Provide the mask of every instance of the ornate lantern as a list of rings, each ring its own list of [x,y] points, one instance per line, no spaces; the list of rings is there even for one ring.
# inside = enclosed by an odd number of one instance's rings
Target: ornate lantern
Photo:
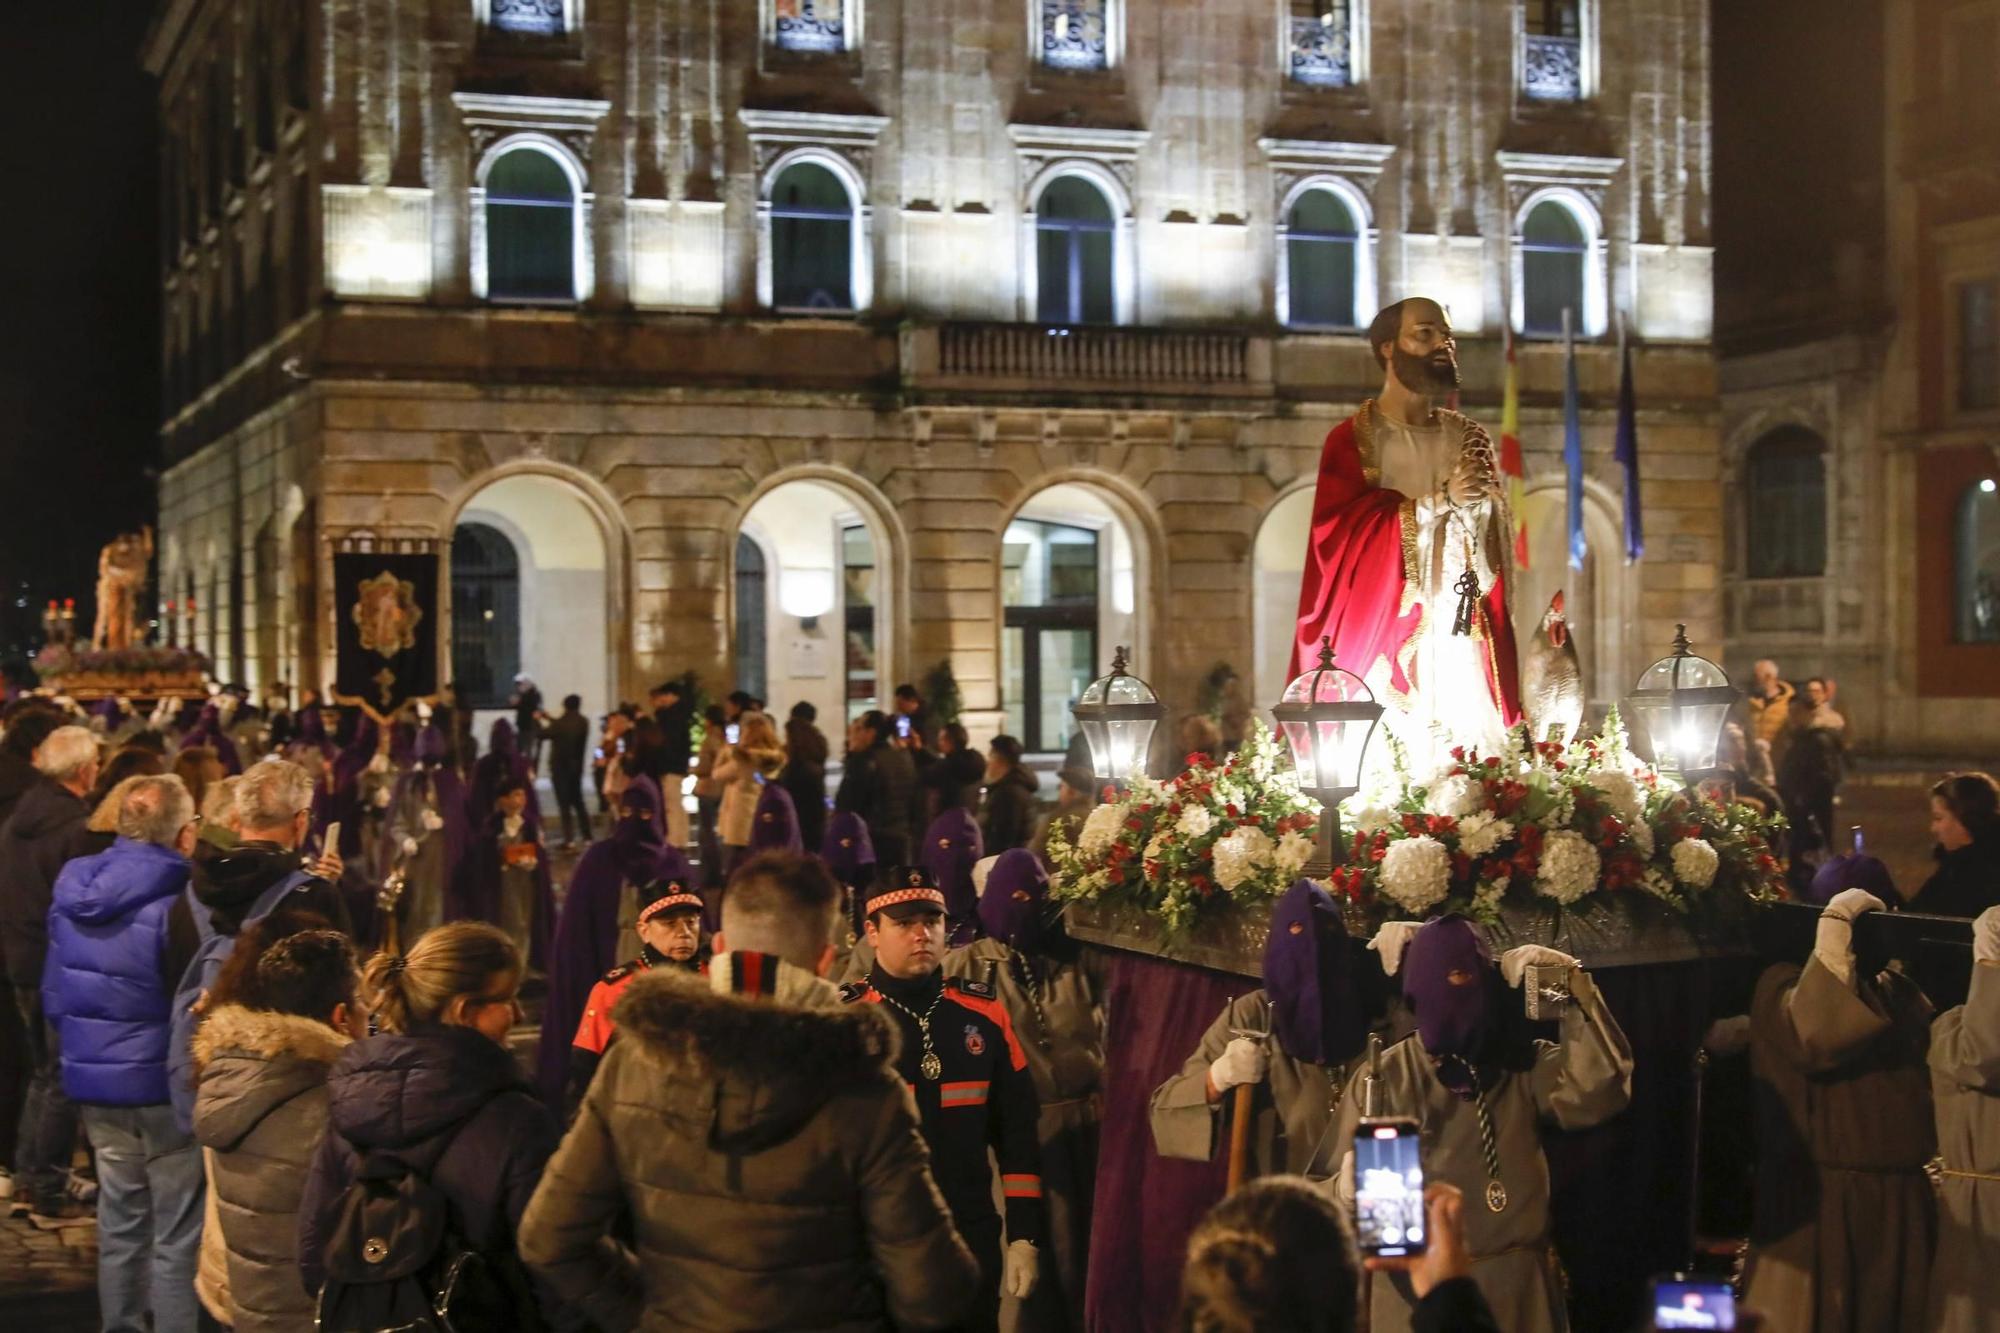
[[[1660,770],[1692,786],[1714,770],[1721,737],[1729,712],[1740,696],[1720,666],[1692,652],[1683,625],[1678,625],[1672,654],[1656,662],[1644,672],[1625,702],[1637,731],[1646,736],[1653,761]]]
[[[1155,727],[1168,711],[1145,681],[1129,673],[1126,646],[1117,647],[1110,673],[1090,683],[1071,710],[1089,746],[1095,771],[1102,784],[1117,784],[1145,765]]]
[[[1361,678],[1336,666],[1329,639],[1323,637],[1317,665],[1291,682],[1272,714],[1291,751],[1302,789],[1323,803],[1319,844],[1307,872],[1322,875],[1332,866],[1340,844],[1338,804],[1358,790],[1366,749],[1383,710]]]

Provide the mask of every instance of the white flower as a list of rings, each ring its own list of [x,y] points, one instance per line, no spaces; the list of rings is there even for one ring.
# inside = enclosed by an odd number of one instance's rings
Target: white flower
[[[1700,838],[1683,838],[1674,845],[1671,852],[1671,862],[1675,878],[1685,885],[1698,890],[1707,889],[1712,883],[1719,867],[1719,855],[1711,843]]]
[[[1628,834],[1634,846],[1643,859],[1650,860],[1656,852],[1656,841],[1653,827],[1643,819],[1629,826]]]
[[[1649,868],[1642,877],[1641,888],[1667,902],[1679,904],[1680,900],[1680,893],[1672,878],[1657,868]]]
[[[1161,825],[1143,849],[1143,858],[1148,861],[1157,860],[1167,846],[1171,830]]]
[[[1584,781],[1597,790],[1613,815],[1623,823],[1630,824],[1638,821],[1643,813],[1644,799],[1635,780],[1626,772],[1612,768],[1599,768],[1585,775]]]
[[[1444,845],[1428,835],[1418,835],[1390,843],[1381,862],[1381,886],[1384,894],[1409,911],[1420,912],[1443,900],[1450,890],[1451,858]]]
[[[1119,836],[1126,818],[1126,808],[1121,804],[1100,804],[1087,816],[1079,833],[1077,843],[1078,851],[1087,856],[1100,856],[1106,853]]]
[[[1197,805],[1184,808],[1177,822],[1177,827],[1182,836],[1189,840],[1197,839],[1208,833],[1214,824],[1213,815],[1207,807]]]
[[[1538,889],[1544,895],[1564,904],[1575,903],[1597,889],[1601,863],[1598,849],[1579,833],[1565,829],[1551,834],[1545,842],[1537,875]]]
[[[1479,810],[1485,802],[1483,788],[1466,775],[1456,774],[1441,777],[1429,789],[1426,808],[1430,813],[1443,816],[1462,817]]]
[[[1286,833],[1279,841],[1273,856],[1274,863],[1281,877],[1289,881],[1297,876],[1312,855],[1315,846],[1314,839],[1303,833],[1295,830]]]
[[[1384,806],[1369,806],[1360,810],[1354,819],[1354,826],[1358,831],[1372,834],[1389,829],[1397,823],[1396,811]]]
[[[1271,864],[1275,847],[1268,835],[1254,825],[1240,825],[1215,843],[1213,850],[1214,879],[1223,888],[1231,892]]]
[[[1469,856],[1477,857],[1489,854],[1514,835],[1514,825],[1491,811],[1478,811],[1465,817],[1459,825],[1459,849]]]

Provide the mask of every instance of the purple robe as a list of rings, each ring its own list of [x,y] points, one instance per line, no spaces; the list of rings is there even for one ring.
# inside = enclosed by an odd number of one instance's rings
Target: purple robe
[[[452,884],[446,915],[446,920],[475,919],[499,926],[502,920],[502,866],[499,842],[503,817],[496,811],[487,818]],[[528,967],[545,971],[551,946],[555,909],[548,851],[538,832],[523,816],[522,834],[532,838],[537,852],[534,895],[528,942]],[[571,895],[573,901],[578,876],[572,878]],[[616,905],[613,898],[614,932]],[[579,877],[584,866],[579,862]]]
[[[233,741],[222,727],[217,706],[211,702],[203,708],[195,725],[183,737],[179,747],[181,751],[203,746],[215,749],[226,776],[239,776],[243,770],[239,752]]]
[[[797,854],[803,851],[803,844],[793,797],[785,788],[773,782],[765,782],[754,813],[748,848],[750,855],[773,850]]]
[[[467,815],[477,827],[491,815],[503,781],[519,781],[530,795],[524,816],[536,829],[540,827],[539,801],[527,761],[519,752],[512,724],[501,718],[495,721],[491,730],[489,751],[473,765],[468,801]]]
[[[956,805],[933,820],[924,835],[917,862],[930,873],[945,896],[950,947],[973,942],[981,933],[977,913],[978,893],[973,881],[973,866],[984,857],[981,830],[970,812]]]

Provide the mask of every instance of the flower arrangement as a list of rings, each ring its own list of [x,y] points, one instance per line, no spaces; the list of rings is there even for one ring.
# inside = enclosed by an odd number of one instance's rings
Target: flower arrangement
[[[1122,794],[1110,788],[1070,840],[1059,823],[1051,833],[1048,852],[1054,894],[1062,900],[1123,902],[1157,914],[1170,933],[1186,930],[1203,914],[1231,904],[1272,900],[1290,887],[1311,856],[1320,806],[1302,793],[1278,742],[1259,720],[1236,753],[1220,763],[1204,755],[1189,755],[1187,771],[1167,783],[1135,776]]]
[[[162,645],[142,645],[119,649],[94,649],[87,646],[56,643],[45,646],[35,656],[34,665],[39,675],[55,677],[82,674],[124,675],[206,673],[210,667],[207,658],[192,648]]]
[[[1649,894],[1684,915],[1780,896],[1782,873],[1771,843],[1783,820],[1759,815],[1744,805],[1721,805],[1704,793],[1661,784],[1654,769],[1632,756],[1615,710],[1600,735],[1564,744],[1532,743],[1521,729],[1497,755],[1456,747],[1444,768],[1418,781],[1408,776],[1399,750],[1391,781],[1352,817],[1348,861],[1331,873],[1331,888],[1356,902],[1379,902],[1398,914],[1419,917],[1450,911],[1493,922],[1504,904],[1544,901],[1569,909],[1598,894],[1629,890]]]

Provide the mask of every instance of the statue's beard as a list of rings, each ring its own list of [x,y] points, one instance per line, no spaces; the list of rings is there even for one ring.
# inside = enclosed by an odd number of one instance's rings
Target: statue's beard
[[[1428,394],[1448,393],[1460,386],[1460,375],[1454,355],[1448,349],[1442,349],[1428,357],[1421,357],[1405,352],[1399,347],[1392,352],[1393,365],[1398,381],[1413,392]]]

